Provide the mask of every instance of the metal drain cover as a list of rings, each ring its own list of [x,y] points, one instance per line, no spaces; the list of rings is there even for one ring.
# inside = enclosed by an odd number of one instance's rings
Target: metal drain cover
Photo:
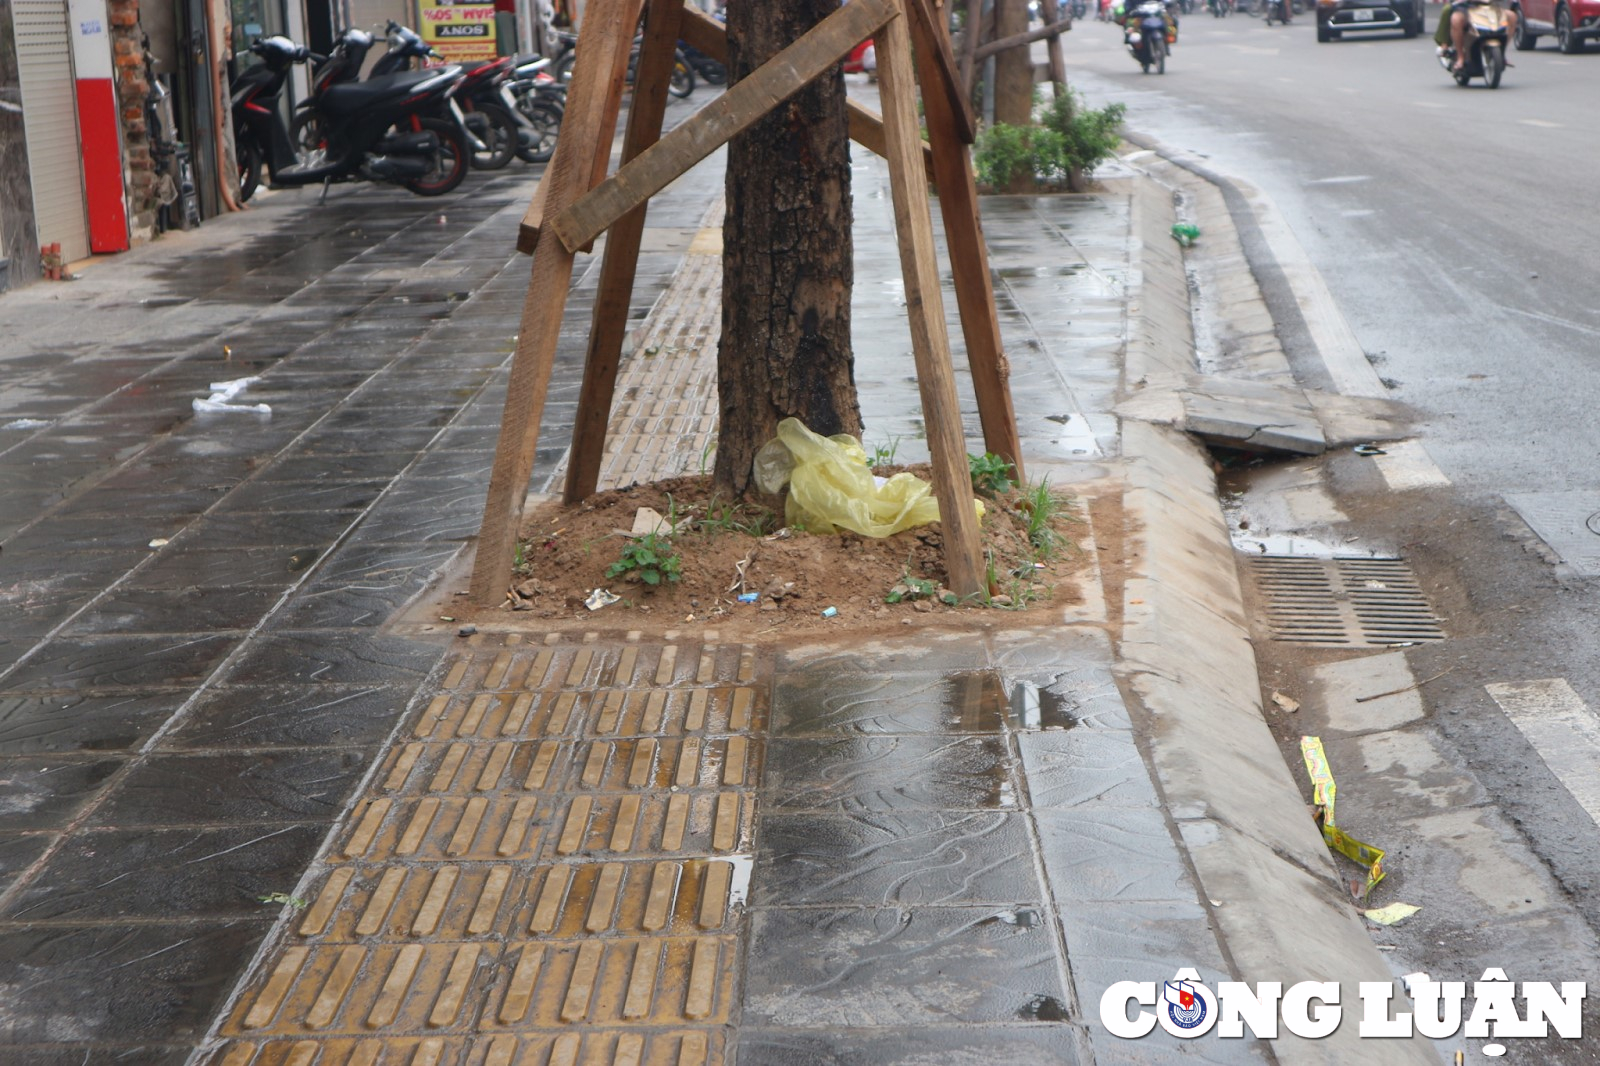
[[[1397,559],[1332,559],[1266,555],[1247,557],[1250,571],[1267,602],[1266,621],[1273,640],[1325,646],[1385,646],[1443,640],[1445,635],[1407,563]]]

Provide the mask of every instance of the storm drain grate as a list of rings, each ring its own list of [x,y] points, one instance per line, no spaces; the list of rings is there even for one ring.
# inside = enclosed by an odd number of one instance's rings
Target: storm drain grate
[[[1326,646],[1385,646],[1443,640],[1445,635],[1407,563],[1397,559],[1329,559],[1282,556],[1255,556],[1248,559],[1252,576],[1266,599],[1266,623],[1274,640]]]

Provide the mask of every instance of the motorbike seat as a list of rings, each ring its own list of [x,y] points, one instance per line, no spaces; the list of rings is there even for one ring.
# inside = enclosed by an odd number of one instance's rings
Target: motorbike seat
[[[343,83],[331,86],[321,94],[318,105],[326,114],[337,117],[351,114],[361,109],[404,98],[413,92],[416,86],[439,75],[439,68],[417,71],[403,71],[381,76],[362,82]]]

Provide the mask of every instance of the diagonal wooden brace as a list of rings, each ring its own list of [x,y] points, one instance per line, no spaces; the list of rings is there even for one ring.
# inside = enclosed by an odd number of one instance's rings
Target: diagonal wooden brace
[[[920,87],[924,95],[940,91],[947,102],[958,138],[964,144],[973,144],[976,136],[976,126],[969,100],[959,76],[948,32],[935,13],[931,0],[910,0],[907,6],[912,17],[913,34],[920,47],[927,46],[933,49],[931,67],[938,72],[933,77],[925,65]]]
[[[721,22],[705,14],[691,3],[686,1],[680,30],[682,40],[718,62],[727,63],[727,48],[725,28]],[[881,157],[886,152],[882,118],[879,114],[853,100],[847,100],[848,132],[851,140]],[[924,165],[929,181],[934,183],[935,177],[931,149],[925,143],[923,147]]]
[[[894,0],[852,0],[790,45],[605,181],[546,223],[570,252],[581,248],[626,214],[837,63],[852,48],[898,15]]]

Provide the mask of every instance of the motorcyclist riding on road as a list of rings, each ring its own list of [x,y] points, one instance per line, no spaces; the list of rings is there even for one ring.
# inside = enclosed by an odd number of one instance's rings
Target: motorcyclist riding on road
[[[1164,9],[1168,30],[1168,41],[1169,47],[1177,42],[1178,34],[1178,19],[1174,11],[1177,0],[1161,0]],[[1118,2],[1113,9],[1112,19],[1118,26],[1126,26],[1126,10],[1123,3]]]
[[[1464,0],[1452,0],[1445,8],[1435,35],[1436,44],[1441,48],[1452,47],[1454,56],[1452,70],[1457,72],[1463,68],[1468,53],[1467,40],[1469,21],[1467,10],[1469,4]],[[1507,39],[1515,39],[1517,22],[1520,16],[1520,4],[1512,0],[1505,13]]]

